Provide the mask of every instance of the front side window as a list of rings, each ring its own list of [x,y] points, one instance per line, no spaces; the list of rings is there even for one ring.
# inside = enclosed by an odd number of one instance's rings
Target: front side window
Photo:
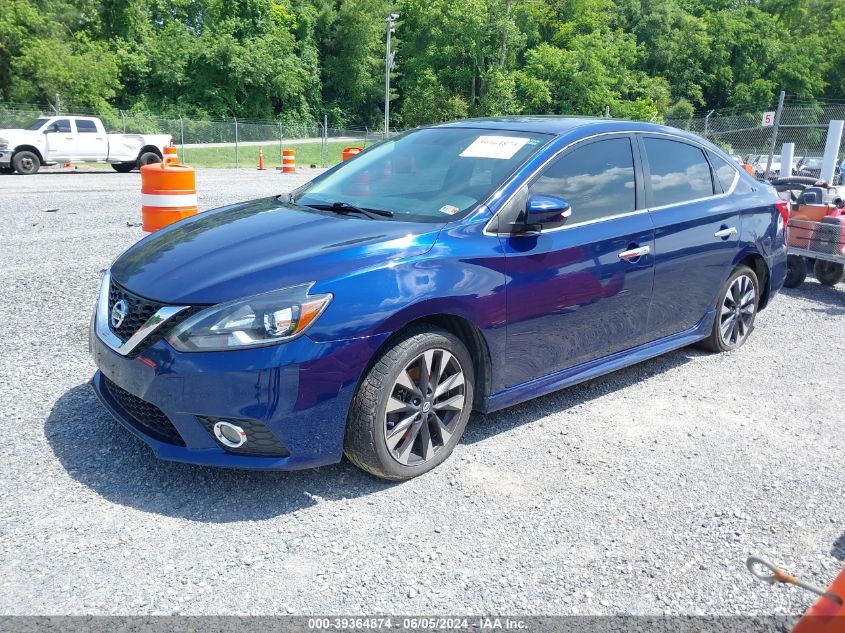
[[[61,120],[56,120],[48,127],[48,132],[53,133],[71,133],[71,129],[70,120],[66,119],[59,119]]]
[[[47,119],[43,118],[39,118],[23,129],[31,131],[36,131],[41,129],[47,123]]]
[[[702,150],[692,145],[678,141],[645,137],[644,141],[650,169],[650,180],[652,197],[651,206],[656,207],[680,203],[712,196],[714,191],[710,168]]]
[[[529,194],[541,194],[557,196],[569,202],[572,213],[566,224],[576,224],[634,211],[636,207],[636,192],[634,166],[631,142],[627,137],[592,142],[584,146],[578,147],[563,156],[554,163],[530,186]]]
[[[76,124],[78,134],[79,133],[97,133],[96,125],[93,120],[77,119]]]
[[[397,219],[427,222],[451,221],[466,214],[491,193],[514,171],[552,137],[547,134],[471,128],[444,127],[417,130],[380,143],[299,192],[295,199],[296,204],[322,209],[336,205],[351,205],[370,210],[390,211]]]
[[[736,177],[738,177],[737,171],[734,166],[725,161],[712,152],[708,152],[709,158],[714,172],[723,192],[728,192],[731,188]]]

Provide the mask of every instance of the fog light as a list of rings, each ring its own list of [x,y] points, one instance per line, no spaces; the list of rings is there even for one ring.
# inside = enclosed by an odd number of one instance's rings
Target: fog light
[[[247,440],[247,436],[244,430],[240,427],[228,421],[219,421],[214,425],[213,430],[214,434],[218,441],[227,447],[232,448],[238,448],[244,445]]]

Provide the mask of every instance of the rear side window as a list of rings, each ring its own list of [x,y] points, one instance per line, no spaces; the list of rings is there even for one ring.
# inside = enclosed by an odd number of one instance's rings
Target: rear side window
[[[77,120],[76,123],[78,133],[96,133],[97,129],[94,121],[90,120]]]
[[[651,206],[656,207],[680,203],[710,196],[715,194],[709,165],[702,150],[694,146],[682,142],[647,137],[643,139],[647,153],[650,171],[652,199]]]
[[[632,147],[628,138],[597,141],[575,149],[552,164],[530,187],[530,194],[545,194],[559,197],[569,202],[572,212],[568,224],[580,223],[634,211],[636,191]]]
[[[737,171],[735,167],[712,152],[707,152],[717,180],[723,192],[729,192],[737,175]]]

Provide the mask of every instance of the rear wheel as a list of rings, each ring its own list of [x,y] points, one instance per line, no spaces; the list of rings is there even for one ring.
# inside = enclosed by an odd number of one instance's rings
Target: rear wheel
[[[32,175],[37,173],[41,165],[39,158],[34,152],[28,151],[20,151],[14,155],[12,162],[13,167],[19,174],[26,175]]]
[[[162,162],[162,158],[154,152],[143,152],[139,157],[138,162],[138,166],[141,167],[146,165],[158,163]]]
[[[120,173],[128,173],[137,167],[137,163],[133,162],[127,163],[114,163],[111,165],[114,170]]]
[[[702,347],[713,352],[724,352],[739,348],[747,339],[753,329],[759,301],[759,283],[755,272],[746,266],[738,266],[724,285],[716,305],[716,315],[711,334],[700,343]]]
[[[783,285],[788,288],[797,288],[805,281],[808,270],[807,262],[804,257],[796,255],[789,255],[787,259],[787,266],[786,277]]]
[[[344,447],[345,454],[355,465],[381,478],[392,480],[407,480],[429,471],[441,463],[449,456],[462,435],[470,415],[473,400],[474,370],[470,354],[462,342],[451,333],[432,327],[412,330],[383,352],[367,374],[359,387],[349,412]]]
[[[834,286],[845,278],[845,265],[834,262],[817,259],[814,268],[814,273],[819,282],[828,286]]]

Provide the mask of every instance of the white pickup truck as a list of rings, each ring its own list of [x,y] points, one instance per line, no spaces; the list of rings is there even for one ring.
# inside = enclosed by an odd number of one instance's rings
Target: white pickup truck
[[[143,165],[162,161],[164,147],[172,142],[171,135],[107,134],[101,120],[93,117],[65,116],[41,117],[24,129],[0,129],[0,173],[36,174],[41,166],[59,163],[108,162],[116,171],[124,173]]]

